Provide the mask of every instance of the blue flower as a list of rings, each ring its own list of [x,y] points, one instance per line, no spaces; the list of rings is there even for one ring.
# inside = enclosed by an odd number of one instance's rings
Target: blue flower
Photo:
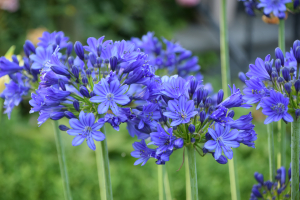
[[[140,129],[144,128],[145,123],[146,124],[150,126],[150,128],[156,127],[157,125],[158,120],[162,117],[161,116],[158,105],[153,103],[150,103],[146,105],[143,105],[142,111],[139,112],[138,110],[134,109],[133,111],[136,115],[139,120],[140,118],[140,121],[138,125],[138,129]]]
[[[193,100],[187,100],[187,98],[183,96],[182,96],[178,98],[180,99],[179,100],[175,99],[168,102],[167,112],[164,112],[163,115],[172,119],[171,127],[172,126],[176,126],[181,124],[188,123],[190,122],[190,118],[194,117],[194,116],[199,112],[195,111],[194,102]]]
[[[48,33],[50,32],[44,31],[42,37],[39,38],[40,42],[39,41],[38,46],[40,46],[46,48],[49,46],[57,46],[57,45],[61,48],[65,48],[67,46],[67,42],[69,38],[68,37],[64,37],[64,33],[61,31],[57,32],[55,31],[52,33]]]
[[[159,124],[157,126],[157,132],[153,132],[150,134],[151,140],[152,142],[148,144],[153,144],[159,147],[156,149],[156,153],[157,155],[168,151],[173,151],[174,147],[174,142],[176,139],[175,135],[174,137],[173,134],[173,129],[171,128],[168,129],[168,133],[167,134],[163,127]]]
[[[268,124],[274,121],[278,121],[281,119],[285,120],[287,122],[292,122],[293,120],[292,116],[288,113],[288,109],[289,99],[288,97],[284,97],[280,92],[277,92],[273,90],[270,91],[270,96],[268,97],[264,97],[261,102],[261,105],[263,114],[268,116],[264,122],[266,124]]]
[[[98,141],[102,141],[105,139],[105,135],[100,131],[98,131],[103,125],[103,123],[95,122],[95,117],[93,113],[84,113],[82,110],[79,115],[79,119],[75,119],[73,118],[69,120],[69,123],[72,129],[70,129],[66,132],[70,135],[75,136],[77,136],[73,139],[72,144],[73,146],[77,146],[81,144],[85,139],[90,149],[95,150],[96,148],[95,143],[94,145],[94,140]]]
[[[188,82],[187,82],[182,78],[175,75],[176,76],[171,76],[170,78],[166,76],[162,77],[163,85],[163,90],[160,92],[164,95],[171,98],[178,98],[183,95],[184,96],[189,97],[188,92],[188,86],[189,88]]]
[[[234,120],[227,122],[227,125],[230,125],[232,129],[247,130],[253,129],[255,127],[251,122],[253,118],[251,114],[251,111],[248,115],[244,115],[239,118],[240,119]]]
[[[0,77],[7,75],[10,75],[20,71],[24,69],[24,68],[19,66],[19,65],[14,62],[9,61],[9,60],[4,57],[0,57]]]
[[[97,39],[93,37],[89,37],[87,40],[87,42],[88,46],[85,46],[83,47],[86,51],[91,52],[95,55],[101,56],[102,50],[104,48],[109,44],[112,44],[112,40],[108,40],[104,42],[103,41],[105,37],[106,36],[103,36],[98,39]],[[101,50],[101,52],[98,51]]]
[[[250,79],[245,81],[246,86],[243,91],[244,93],[243,99],[245,100],[245,103],[249,104],[253,104],[258,103],[256,109],[259,109],[261,105],[260,104],[261,99],[265,96],[268,95],[269,91],[265,86],[262,81],[258,78],[256,77],[254,77]]]
[[[135,150],[136,151],[131,152],[131,156],[136,157],[134,158],[139,158],[139,159],[135,161],[134,165],[137,165],[141,163],[143,164],[141,166],[145,165],[146,163],[153,154],[155,154],[155,150],[153,149],[148,148],[144,140],[141,140],[141,142],[134,142],[132,145]]]
[[[222,154],[222,150],[228,159],[232,159],[233,155],[233,152],[231,148],[236,148],[240,146],[240,144],[235,140],[238,136],[239,132],[238,130],[234,129],[230,131],[231,126],[227,125],[224,127],[218,123],[215,123],[215,130],[211,129],[213,128],[208,128],[208,132],[211,136],[213,140],[210,140],[205,143],[204,147],[210,151],[215,150],[215,152],[214,156],[216,160],[218,160]]]
[[[120,82],[117,80],[112,81],[109,85],[106,79],[102,79],[99,83],[94,86],[94,92],[97,96],[92,97],[90,100],[91,102],[100,103],[98,107],[98,114],[102,114],[107,112],[109,107],[110,108],[116,116],[119,112],[119,108],[117,104],[124,105],[125,105],[130,102],[129,98],[125,93],[128,87],[129,86],[125,85],[121,86]]]
[[[244,131],[240,131],[240,132],[236,140],[237,141],[240,143],[242,143],[247,146],[250,147],[255,148],[254,140],[255,142],[257,139],[257,135],[255,131],[253,130],[246,130]]]
[[[293,1],[289,0],[260,0],[260,3],[256,6],[259,8],[264,8],[264,14],[268,15],[269,14],[272,12],[273,12],[274,16],[277,16],[282,12],[286,11],[286,5],[284,5]]]
[[[37,47],[36,50],[36,54],[32,54],[31,53],[30,58],[33,62],[33,64],[31,66],[32,69],[42,69],[45,65],[46,67],[46,63],[50,61],[53,52],[53,48],[51,47],[46,48],[46,49],[41,47]]]
[[[227,108],[239,107],[243,107],[248,108],[252,106],[244,103],[243,97],[242,93],[241,93],[239,88],[236,88],[234,84],[233,83],[233,88],[232,88],[228,85],[231,91],[231,95],[218,105],[216,108],[220,108],[218,107],[223,106]]]
[[[246,73],[247,77],[252,78],[252,77],[256,77],[260,79],[262,81],[271,80],[270,77],[270,76],[265,67],[265,63],[261,58],[257,58],[255,62],[255,65],[251,64],[249,66],[250,71]],[[269,62],[270,60],[270,56],[268,55],[265,60]],[[271,63],[270,61],[271,67],[273,62],[271,61]]]
[[[28,83],[27,80],[23,81],[22,78],[22,76],[19,72],[18,75],[18,82],[11,81],[7,84],[4,85],[6,86],[4,90],[1,94],[0,96],[5,99],[4,104],[4,109],[6,110],[3,112],[7,114],[9,119],[12,111],[15,106],[18,106],[21,101],[23,96],[27,95],[30,88]]]

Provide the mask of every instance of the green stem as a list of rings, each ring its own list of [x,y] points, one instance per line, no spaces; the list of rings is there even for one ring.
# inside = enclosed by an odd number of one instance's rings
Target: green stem
[[[299,142],[300,136],[300,118],[296,119],[294,115],[294,120],[292,123],[291,143],[291,174],[291,194],[292,200],[298,200],[299,198],[299,153],[300,149],[299,146],[300,140]]]
[[[98,175],[100,190],[100,195],[102,200],[112,200],[113,198],[111,182],[110,174],[109,161],[107,144],[106,139],[97,144],[96,142],[96,159],[97,163]],[[101,132],[105,134],[106,134],[105,126],[104,125],[101,129]]]
[[[196,160],[195,149],[194,151],[193,145],[190,145],[186,147],[188,157],[189,177],[190,181],[191,195],[191,200],[198,200],[198,192],[197,177]]]
[[[172,200],[171,191],[169,180],[168,175],[167,167],[164,165],[163,167],[165,168],[164,181],[165,190],[166,200]]]
[[[158,182],[159,196],[159,200],[166,200],[165,195],[165,186],[164,182],[165,166],[163,165],[158,165]]]
[[[279,150],[277,154],[277,168],[280,168],[281,166],[285,166],[286,162],[286,125],[284,121],[283,120],[279,120],[281,121],[278,121],[278,142]]]
[[[236,162],[235,164],[236,159],[234,157],[230,160],[228,160],[229,170],[230,181],[231,193],[231,199],[234,200],[240,199],[239,186],[237,181],[238,181],[237,177],[237,173],[236,173],[237,171],[235,170]],[[231,149],[233,150],[234,153],[235,151],[235,149]]]
[[[284,54],[285,50],[285,20],[283,19],[281,19],[279,23],[278,41],[279,48],[281,49]]]
[[[186,200],[190,200],[191,198],[191,186],[190,182],[189,167],[188,156],[185,156],[185,168],[186,184]]]
[[[221,63],[222,85],[223,92],[224,90],[224,98],[226,98],[231,95],[227,84],[231,84],[230,77],[229,57],[228,38],[227,20],[226,5],[226,0],[221,0],[220,13],[220,41]],[[235,160],[229,160],[228,164],[229,168],[230,184],[231,192],[231,196],[232,200],[238,200],[240,199],[240,195],[238,187],[238,179],[237,175],[236,170],[235,171],[236,165]]]
[[[61,135],[60,131],[58,127],[58,122],[56,119],[54,122],[53,120],[53,125],[54,129],[55,137],[56,144],[58,157],[60,169],[62,180],[63,181],[64,195],[66,200],[72,200],[71,192],[70,189],[68,176],[66,162],[65,158],[64,149],[61,137]]]
[[[224,92],[224,98],[228,97],[230,94],[230,92],[228,88],[228,84],[230,84],[230,75],[229,58],[228,39],[227,21],[226,6],[226,0],[221,0],[220,13],[220,38],[221,64],[222,84],[222,88]]]
[[[0,98],[0,123],[2,121],[3,109],[4,99]]]
[[[269,177],[272,182],[274,181],[275,175],[275,161],[274,148],[274,144],[273,127],[273,123],[269,123],[271,124],[267,124],[268,141],[269,157],[269,176],[271,177]]]

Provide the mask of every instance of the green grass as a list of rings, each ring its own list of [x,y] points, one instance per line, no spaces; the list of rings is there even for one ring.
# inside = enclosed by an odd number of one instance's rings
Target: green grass
[[[62,187],[52,125],[49,121],[38,128],[36,123],[37,115],[26,117],[20,117],[20,112],[17,108],[13,113],[11,121],[6,116],[2,116],[0,136],[0,199],[6,200],[15,199],[52,199],[64,199]],[[138,199],[149,200],[158,199],[157,178],[157,167],[153,158],[144,166],[133,166],[135,159],[130,156],[130,152],[133,150],[131,145],[136,139],[129,136],[124,125],[118,133],[108,126],[107,137],[110,161],[113,192],[115,200],[131,200]],[[74,200],[91,199],[100,199],[95,156],[95,152],[89,149],[85,143],[76,147],[71,146],[72,137],[62,131],[62,137],[64,142],[72,195]],[[261,122],[255,121],[258,138],[255,149],[250,148],[243,145],[237,149],[236,154],[238,173],[242,199],[249,199],[252,186],[256,182],[253,176],[255,171],[262,173],[268,178],[268,160],[266,126]],[[217,164],[211,155],[197,158],[199,193],[199,199],[230,199],[230,188],[228,170],[228,166]],[[182,160],[182,150],[175,151],[167,165],[167,170],[169,174],[170,184],[173,200],[185,199],[185,173],[184,165],[179,172],[175,171],[180,167]],[[236,109],[236,117],[249,111],[242,108],[243,113]],[[63,120],[61,123],[67,124],[67,120]]]

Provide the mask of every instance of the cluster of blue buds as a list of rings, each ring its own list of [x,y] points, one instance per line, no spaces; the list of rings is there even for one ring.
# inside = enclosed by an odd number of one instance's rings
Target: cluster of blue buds
[[[280,48],[275,49],[276,60],[272,60],[270,55],[266,56],[265,61],[258,57],[254,64],[249,65],[249,70],[246,74],[240,73],[239,77],[246,85],[243,91],[245,95],[243,98],[247,104],[257,104],[257,110],[261,107],[264,115],[268,116],[265,121],[266,124],[283,119],[286,123],[294,121],[291,114],[295,113],[298,118],[300,114],[299,98],[298,94],[300,90],[299,69],[300,71],[300,41],[296,40],[289,52],[284,55]]]
[[[280,19],[284,19],[285,17],[285,13],[287,10],[288,3],[289,4],[293,4],[292,6],[296,12],[297,9],[299,9],[299,0],[295,0],[294,2],[291,0],[275,0],[277,1],[271,0],[238,0],[244,2],[245,10],[247,14],[251,16],[255,16],[255,12],[256,10],[259,12],[263,12],[264,15],[268,17],[272,14]]]
[[[161,74],[165,75],[167,73],[159,72],[166,70],[169,75],[176,74],[180,76],[185,78],[189,75],[194,74],[197,79],[202,80],[202,76],[199,71],[200,67],[198,64],[198,56],[193,56],[191,51],[187,50],[180,46],[180,44],[169,41],[162,37],[162,42],[156,37],[155,37],[153,32],[149,32],[141,38],[143,39],[136,38],[132,38],[131,41],[135,43],[137,49],[138,47],[149,56],[149,63],[156,68],[154,69],[159,71],[155,74],[161,75]],[[167,48],[163,49],[163,47],[164,46]]]
[[[280,167],[277,171],[277,173],[273,182],[269,180],[268,181],[264,181],[264,179],[263,175],[257,172],[255,172],[254,177],[258,183],[258,184],[253,185],[252,190],[251,197],[250,195],[250,200],[269,199],[279,199],[286,200],[291,198],[290,181],[291,183],[291,168],[289,168],[288,173],[288,180],[287,182],[286,177],[287,173],[285,167]]]

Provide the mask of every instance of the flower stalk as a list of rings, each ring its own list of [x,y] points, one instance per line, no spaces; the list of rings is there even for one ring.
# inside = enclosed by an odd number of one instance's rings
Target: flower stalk
[[[166,200],[165,189],[164,179],[165,173],[165,165],[158,165],[158,182],[159,196],[159,200]]]
[[[278,140],[280,148],[280,149],[278,152],[277,159],[278,157],[278,163],[277,167],[285,166],[285,162],[286,158],[285,154],[286,150],[286,125],[283,120],[279,120],[281,121],[278,121]],[[284,52],[285,52],[285,20],[283,19],[281,19],[279,24],[278,35],[278,45],[280,49]]]
[[[294,120],[292,123],[291,145],[291,190],[291,194],[292,200],[296,200],[299,199],[299,155],[300,147],[299,149],[300,141],[300,121],[299,116],[297,119],[294,115]]]
[[[224,98],[226,98],[230,96],[230,92],[227,86],[230,84],[230,76],[229,57],[228,38],[227,19],[226,4],[227,0],[221,0],[220,11],[220,38],[221,64],[222,84],[222,88],[224,92]],[[230,182],[232,200],[239,200],[240,198],[239,192],[238,189],[238,180],[235,168],[236,168],[234,158],[228,161],[229,168]]]
[[[269,123],[271,124],[267,124],[268,143],[269,157],[269,173],[270,179],[273,183],[274,180],[275,174],[275,162],[274,145],[274,140],[273,131],[274,131],[273,127],[273,123]]]
[[[96,142],[97,146],[96,151],[96,156],[98,175],[100,189],[100,193],[101,199],[106,200],[112,200],[113,198],[111,182],[110,175],[109,161],[107,144],[106,139],[100,142]],[[101,129],[101,132],[105,134],[106,134],[105,126],[104,125]]]
[[[197,177],[196,160],[196,156],[195,151],[193,147],[193,145],[190,145],[186,147],[188,157],[189,177],[190,181],[191,195],[191,200],[198,200],[198,192]]]
[[[63,181],[64,195],[66,200],[72,200],[72,197],[70,189],[68,176],[66,162],[65,158],[64,149],[58,125],[59,127],[57,119],[56,121],[53,121],[53,125],[54,129],[55,137],[56,144],[58,157],[60,169],[62,180]]]

